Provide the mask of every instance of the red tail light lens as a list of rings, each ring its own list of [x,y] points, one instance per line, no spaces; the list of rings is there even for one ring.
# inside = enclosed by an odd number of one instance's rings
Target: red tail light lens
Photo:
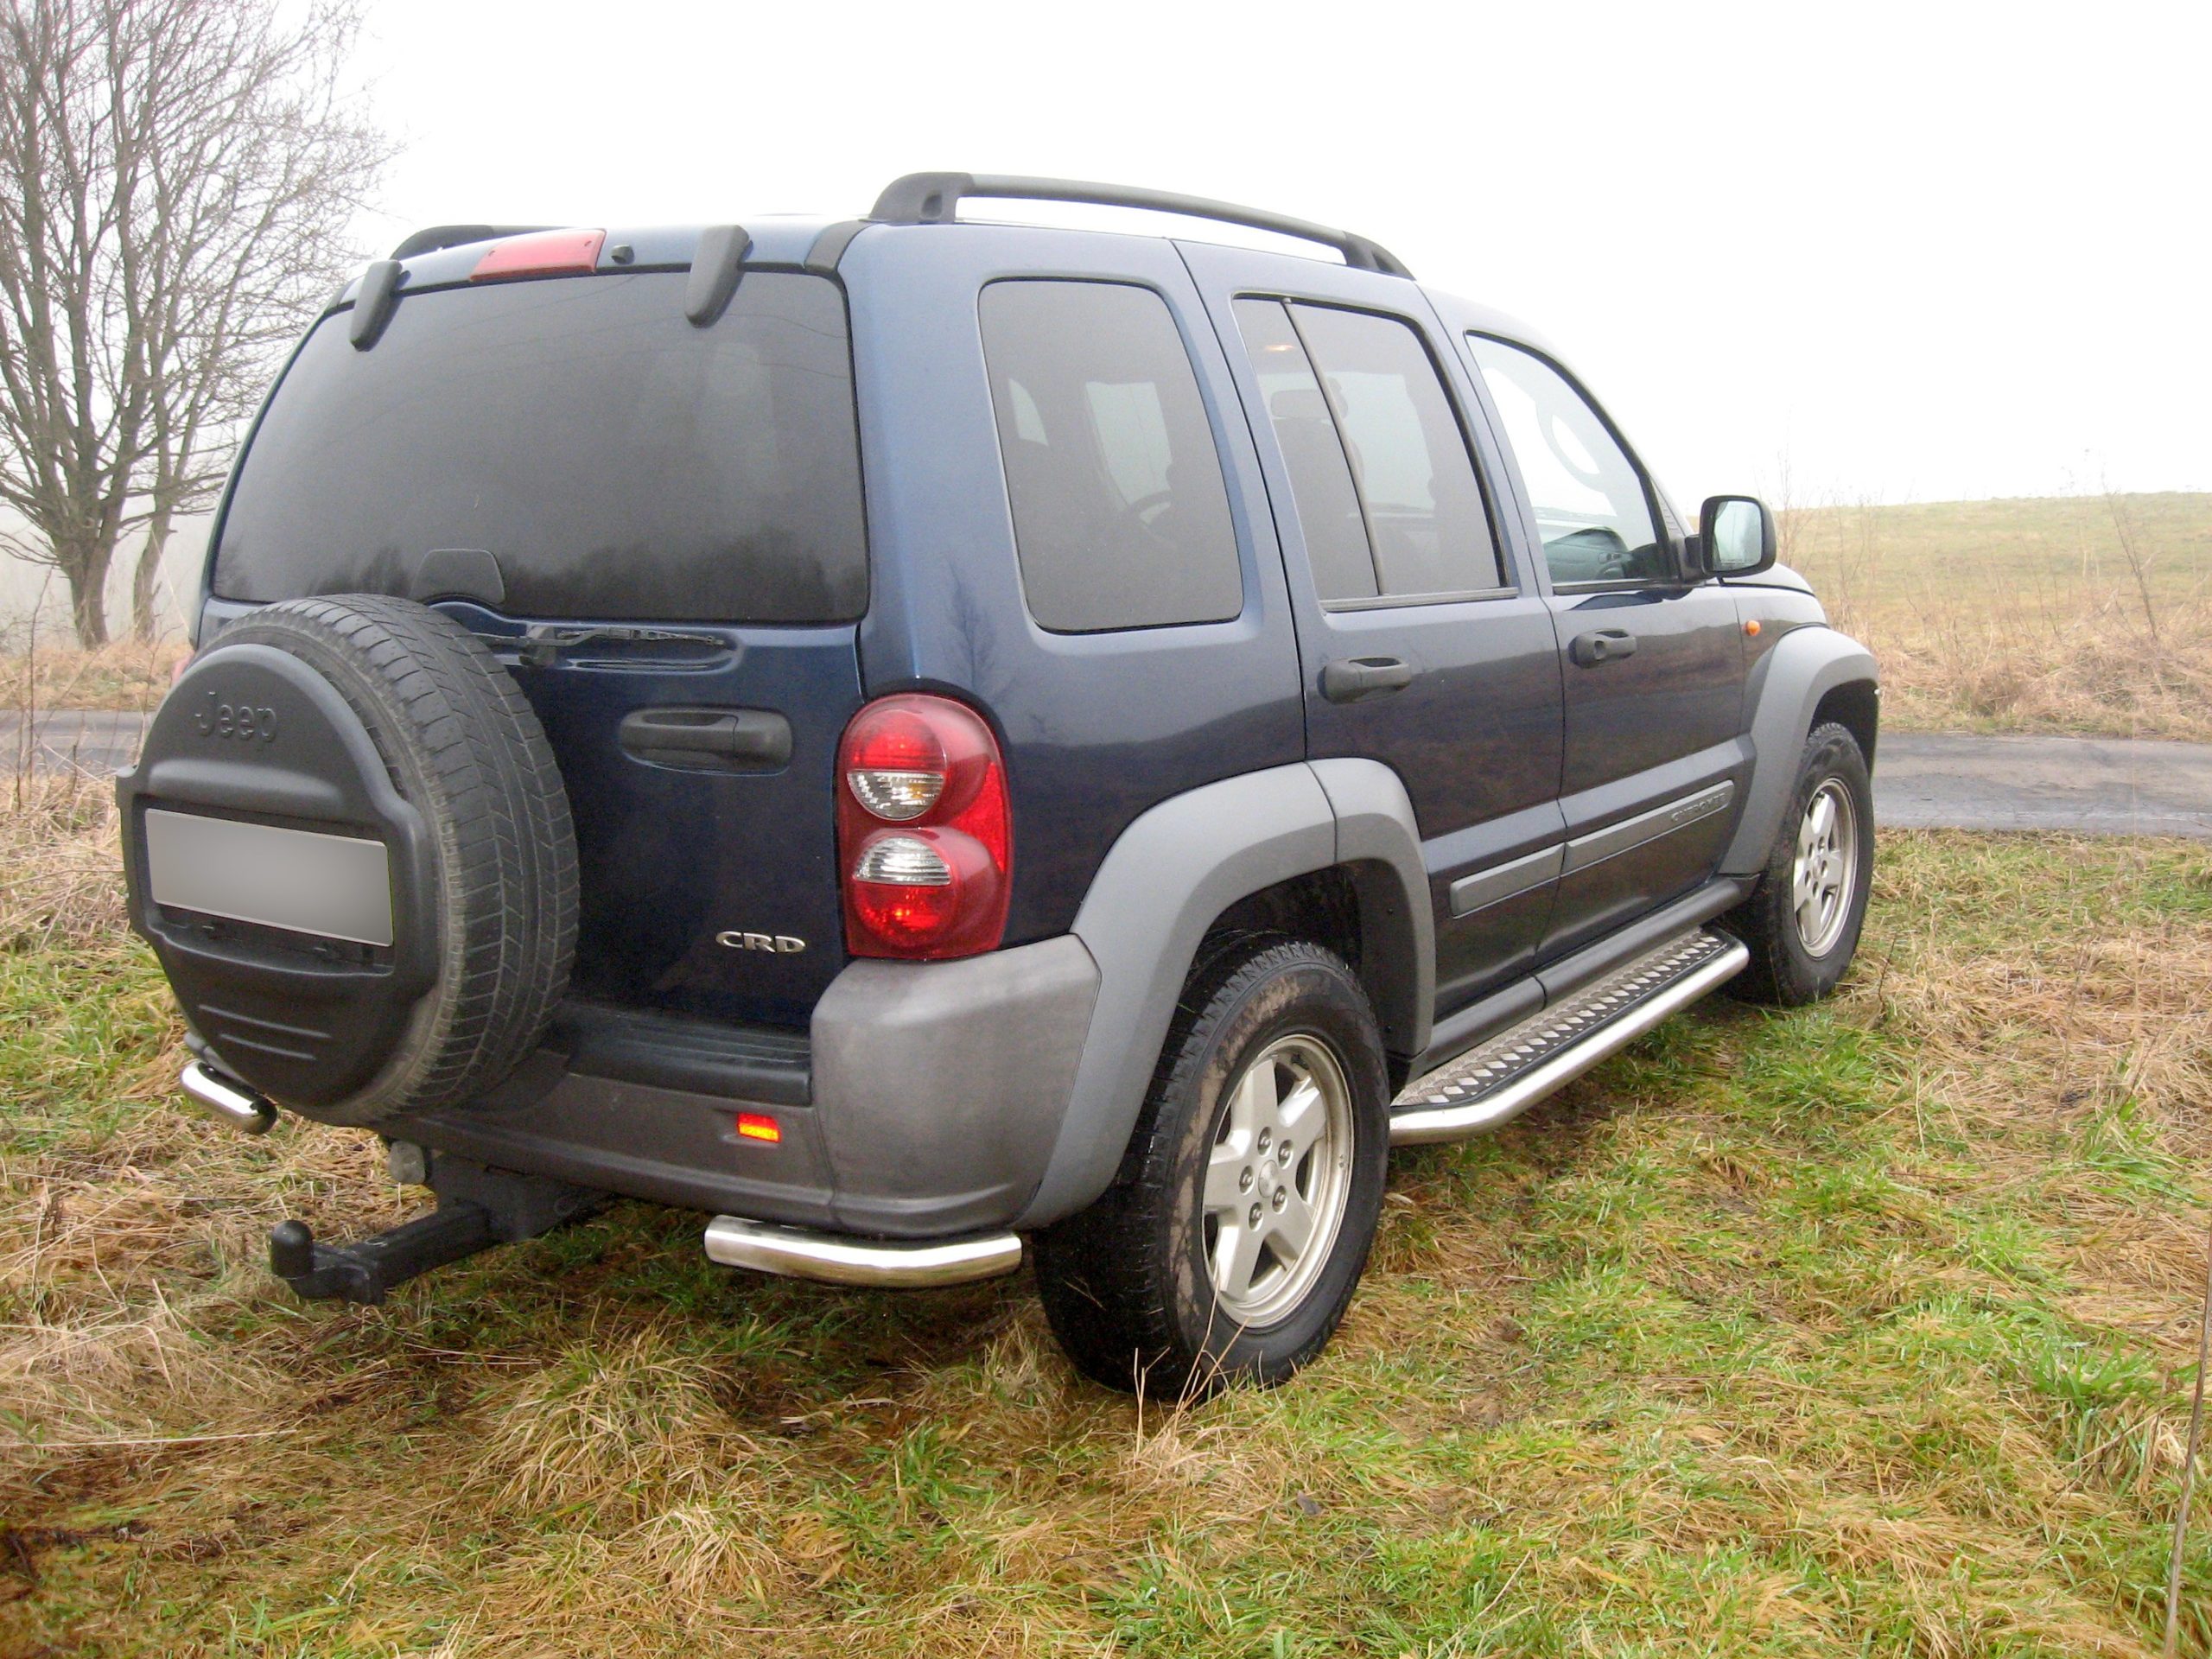
[[[872,703],[854,718],[839,748],[838,824],[848,950],[855,956],[934,959],[976,954],[996,948],[1002,937],[1010,888],[1011,831],[1008,798],[1001,753],[990,728],[974,710],[949,698],[904,693]]]
[[[596,269],[606,232],[601,229],[535,232],[505,238],[492,244],[470,272],[471,282],[562,273],[590,272]]]

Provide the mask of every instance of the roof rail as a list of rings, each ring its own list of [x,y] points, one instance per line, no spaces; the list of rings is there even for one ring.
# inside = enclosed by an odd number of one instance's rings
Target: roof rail
[[[1380,245],[1353,233],[1263,210],[1148,188],[1026,176],[935,172],[906,175],[884,188],[870,214],[872,219],[887,223],[916,225],[954,222],[960,200],[975,198],[1069,202],[1145,209],[1239,225],[1322,244],[1338,251],[1350,267],[1411,278],[1411,270]]]
[[[557,228],[554,226],[538,226],[448,225],[429,227],[414,232],[400,243],[389,257],[393,259],[403,260],[443,249]]]

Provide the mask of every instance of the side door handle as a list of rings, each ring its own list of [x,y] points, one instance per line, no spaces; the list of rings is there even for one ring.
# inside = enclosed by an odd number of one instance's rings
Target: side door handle
[[[1332,702],[1347,703],[1396,691],[1411,683],[1415,671],[1402,659],[1386,657],[1366,657],[1333,660],[1323,667],[1320,681],[1323,696]]]
[[[1623,629],[1605,629],[1584,633],[1573,639],[1570,649],[1571,659],[1579,665],[1592,666],[1634,654],[1637,643],[1636,636]]]

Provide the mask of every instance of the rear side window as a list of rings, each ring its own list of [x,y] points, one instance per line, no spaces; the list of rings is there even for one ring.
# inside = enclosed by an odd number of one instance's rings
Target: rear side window
[[[505,613],[524,617],[784,623],[849,621],[867,607],[867,551],[848,332],[842,296],[827,279],[794,273],[747,272],[722,317],[703,330],[684,318],[684,273],[642,272],[440,289],[403,297],[373,350],[353,350],[344,313],[320,323],[288,370],[245,456],[221,529],[213,584],[222,596],[258,601],[352,590],[410,594],[429,554],[462,548],[488,551],[500,568]]]
[[[1393,594],[1445,594],[1494,588],[1503,584],[1497,553],[1465,435],[1428,350],[1409,323],[1372,314],[1299,303],[1290,309],[1340,426],[1364,507],[1382,592]]]
[[[1330,307],[1266,300],[1238,301],[1240,322],[1288,472],[1322,600],[1448,595],[1495,590],[1503,583],[1490,517],[1466,441],[1434,362],[1417,331],[1400,319]]]
[[[1342,437],[1283,303],[1268,298],[1236,301],[1236,314],[1290,481],[1318,594],[1324,601],[1376,597],[1379,588],[1373,553]]]
[[[981,296],[982,331],[1027,602],[1039,626],[1059,632],[1097,632],[1230,620],[1243,610],[1242,575],[1220,461],[1186,350],[1164,301],[1153,290],[1125,283],[1011,279],[987,285]]]

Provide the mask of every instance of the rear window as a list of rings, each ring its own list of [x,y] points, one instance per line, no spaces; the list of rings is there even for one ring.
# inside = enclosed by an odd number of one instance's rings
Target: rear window
[[[653,272],[521,282],[404,296],[373,350],[353,349],[345,313],[323,319],[288,370],[245,454],[220,531],[213,587],[229,599],[265,601],[353,590],[410,594],[428,556],[458,549],[487,550],[499,564],[509,614],[549,618],[797,623],[855,620],[867,606],[866,544],[848,330],[841,293],[824,277],[749,272],[714,326],[696,328],[683,315],[685,274]]]

